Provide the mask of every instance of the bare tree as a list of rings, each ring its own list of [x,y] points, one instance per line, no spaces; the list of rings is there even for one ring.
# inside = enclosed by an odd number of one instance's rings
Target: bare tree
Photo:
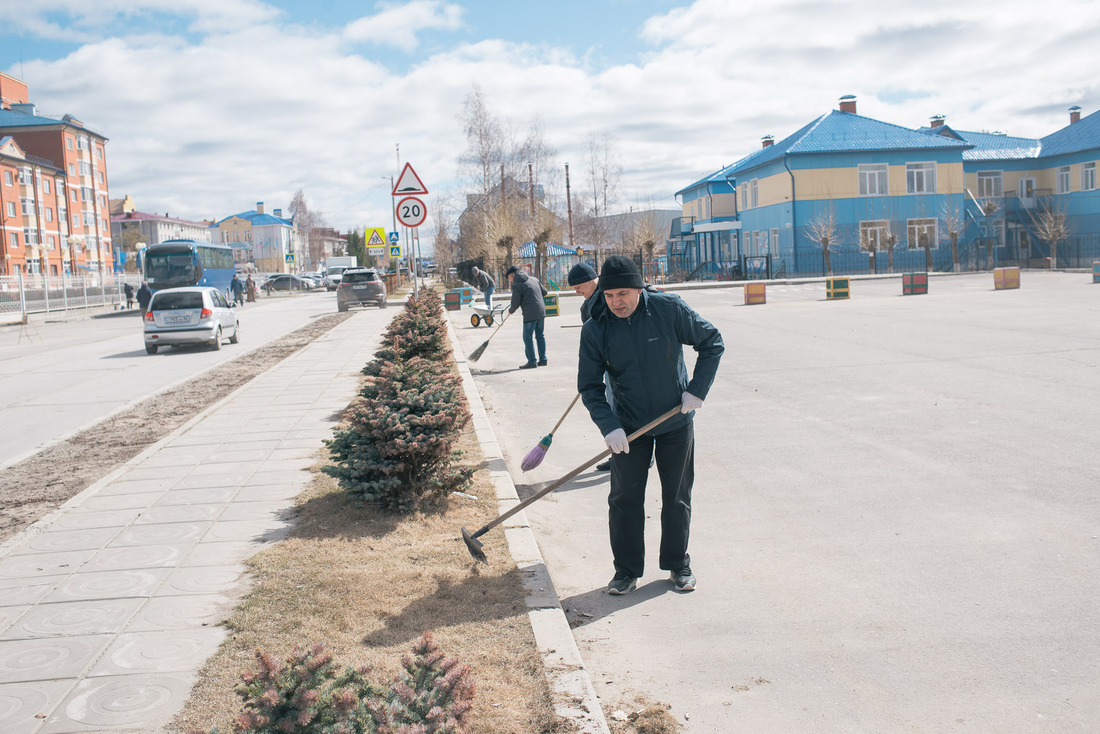
[[[835,212],[831,204],[827,204],[825,210],[814,215],[805,226],[807,235],[822,248],[824,267],[826,275],[831,277],[832,271],[829,246],[836,244],[837,230],[838,229]]]
[[[298,230],[307,262],[311,264],[319,264],[324,257],[324,240],[317,231],[327,227],[323,214],[310,208],[304,194],[303,190],[299,189],[294,195],[288,209],[294,225]],[[298,263],[300,269],[306,263]]]
[[[471,175],[477,183],[482,195],[488,196],[493,186],[497,168],[504,159],[503,144],[503,133],[500,121],[488,108],[480,87],[475,83],[465,99],[459,118],[463,125],[467,141],[467,148],[459,157],[459,163],[466,168],[465,175]]]
[[[961,206],[956,203],[945,201],[941,209],[940,216],[941,225],[947,236],[950,245],[953,267],[953,272],[960,272],[960,265],[958,245],[960,237],[965,226],[965,216]]]
[[[595,249],[594,256],[598,268],[599,264],[599,250],[606,242],[606,229],[603,221],[608,215],[610,205],[618,200],[618,183],[622,173],[622,166],[617,157],[613,139],[608,132],[590,134],[586,141],[586,160],[591,195],[590,206],[590,217],[588,231]]]
[[[1065,208],[1061,203],[1052,197],[1046,197],[1040,201],[1036,211],[1029,212],[1037,237],[1048,243],[1050,251],[1050,269],[1056,268],[1058,245],[1070,235],[1070,226]]]

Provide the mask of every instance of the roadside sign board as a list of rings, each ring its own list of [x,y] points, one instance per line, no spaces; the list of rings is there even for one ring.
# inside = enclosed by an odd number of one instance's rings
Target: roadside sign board
[[[386,246],[380,246],[378,247],[368,247],[367,252],[368,256],[375,257],[384,257],[386,254]]]
[[[292,253],[287,253],[285,256],[285,262],[291,265],[294,261],[294,254]]]
[[[400,233],[395,231],[388,233],[388,240],[390,244],[397,244],[400,240]]]
[[[368,247],[384,246],[386,233],[384,228],[367,228],[364,234],[367,248]]]
[[[401,258],[401,249],[400,245],[391,245],[389,248],[389,256],[392,258]]]
[[[423,195],[429,193],[424,185],[410,164],[406,163],[392,191],[392,196],[407,195]]]
[[[426,207],[421,199],[413,196],[407,196],[399,201],[396,208],[396,212],[397,220],[403,225],[411,228],[420,226],[424,221],[426,217]]]

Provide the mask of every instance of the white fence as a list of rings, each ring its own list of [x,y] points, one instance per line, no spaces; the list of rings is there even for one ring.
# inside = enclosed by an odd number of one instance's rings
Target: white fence
[[[140,274],[92,273],[72,276],[35,274],[0,276],[0,322],[9,323],[25,321],[27,314],[44,313],[81,309],[112,307],[116,308],[125,304],[124,283],[129,282],[136,292],[141,282]]]

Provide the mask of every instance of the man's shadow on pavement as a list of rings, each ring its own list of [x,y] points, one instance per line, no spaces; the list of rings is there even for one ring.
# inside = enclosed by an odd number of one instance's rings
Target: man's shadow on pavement
[[[650,601],[667,594],[676,593],[667,579],[656,579],[639,586],[634,592],[624,596],[610,595],[604,587],[560,600],[561,606],[567,617],[571,628],[581,627],[604,618],[614,613],[638,604]]]

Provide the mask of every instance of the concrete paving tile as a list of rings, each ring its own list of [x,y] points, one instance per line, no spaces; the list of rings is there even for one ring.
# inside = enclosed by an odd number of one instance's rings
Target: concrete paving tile
[[[39,734],[71,734],[75,732],[111,732],[115,734],[138,732],[145,734],[156,731],[166,724],[184,703],[197,675],[193,673],[158,673],[83,679],[61,705],[46,721]]]
[[[254,467],[249,467],[248,471],[232,470],[226,469],[227,465],[220,464],[203,471],[194,471],[178,479],[173,485],[172,490],[221,488],[228,487],[238,487],[245,483],[255,469]]]
[[[217,518],[217,522],[240,521],[265,521],[270,520],[287,522],[293,520],[294,514],[293,507],[285,500],[267,501],[239,501],[229,504]]]
[[[130,494],[152,492],[162,492],[168,489],[179,478],[174,473],[162,472],[163,476],[153,479],[132,479],[129,474],[125,474],[98,490],[97,495]]]
[[[30,681],[47,681],[80,676],[110,643],[114,639],[113,635],[103,634],[74,637],[62,637],[27,640],[6,641],[0,647],[0,683],[10,683]]]
[[[35,639],[47,637],[73,636],[116,633],[120,632],[144,603],[143,598],[107,599],[62,603],[42,603],[35,606],[0,636],[1,640]]]
[[[26,577],[28,576],[6,578],[0,577],[0,598],[4,599],[5,604],[13,606],[37,604],[65,580],[71,577],[67,574],[62,575]]]
[[[12,683],[0,685],[0,722],[3,722],[3,734],[33,734],[39,730],[44,723],[45,718],[55,710],[75,686],[76,680],[36,681],[32,683]]]
[[[266,473],[275,472],[285,472],[306,471],[310,469],[315,462],[311,456],[289,458],[277,460],[272,459],[262,462],[259,471]]]
[[[214,626],[205,628],[176,629],[169,631],[132,632],[120,634],[87,674],[88,678],[145,673],[182,672],[198,670],[209,656],[215,652],[228,633],[226,629]]]
[[[310,442],[307,446],[297,447],[280,448],[272,451],[269,457],[272,460],[295,459],[309,459],[311,464],[321,458],[320,447],[315,446]]]
[[[196,542],[206,533],[210,526],[211,522],[179,522],[144,525],[133,525],[122,530],[114,540],[110,543],[108,547],[139,546]]]
[[[135,526],[151,524],[166,524],[186,522],[199,522],[214,521],[228,505],[224,503],[200,503],[202,504],[170,505],[161,505],[142,510],[140,517],[136,518],[133,524]]]
[[[48,530],[35,536],[17,550],[14,555],[22,555],[28,553],[44,552],[48,553],[75,550],[95,550],[103,547],[119,533],[119,527],[110,527],[106,528],[91,528],[79,530]]]
[[[249,558],[265,548],[269,547],[274,543],[254,543],[244,540],[228,542],[201,542],[194,547],[181,564],[181,568],[239,563]]]
[[[4,606],[0,607],[0,635],[11,627],[26,612],[34,607],[28,605],[20,605],[16,606]]]
[[[272,452],[271,448],[240,448],[235,444],[228,444],[221,450],[211,453],[206,459],[207,465],[234,464],[245,462],[262,462],[269,459]],[[248,443],[242,446],[248,447]]]
[[[231,615],[236,599],[223,594],[195,594],[182,596],[162,596],[149,599],[125,628],[127,632],[170,630],[194,628],[219,624]]]
[[[81,570],[86,572],[127,570],[132,569],[174,567],[180,565],[187,552],[195,545],[191,543],[112,547],[103,549],[91,556]]]
[[[80,506],[86,510],[109,510],[150,507],[166,494],[161,491],[136,493],[116,494],[104,494],[102,490],[84,501]]]
[[[282,520],[275,518],[265,520],[220,521],[212,524],[204,539],[210,542],[242,540],[265,542],[279,539],[285,536],[292,524],[289,520]]]
[[[98,551],[90,550],[69,551],[50,553],[38,553],[27,555],[13,555],[0,559],[0,579],[24,578],[55,575],[73,572],[95,555]]]
[[[132,508],[116,510],[107,510],[91,511],[75,508],[63,515],[50,525],[54,529],[76,530],[92,528],[123,527],[136,519],[142,512],[142,508]]]
[[[110,599],[151,596],[170,571],[160,567],[150,569],[135,569],[101,572],[82,572],[74,574],[63,581],[43,599],[44,603],[55,602]]]
[[[302,487],[310,480],[311,476],[309,472],[302,470],[291,469],[276,471],[259,471],[252,475],[245,483],[243,487],[266,485],[292,485]]]
[[[306,486],[304,482],[300,483],[287,482],[263,485],[241,487],[241,491],[237,493],[237,502],[266,502],[272,500],[291,500],[298,496]]]
[[[163,505],[180,505],[204,503],[208,504],[227,503],[231,501],[238,492],[238,487],[213,487],[201,489],[174,489],[160,496],[155,504],[158,506]]]
[[[188,594],[216,594],[229,593],[240,588],[241,584],[246,583],[248,579],[245,566],[238,564],[233,565],[184,567],[171,572],[157,591],[158,597]]]
[[[127,475],[130,480],[154,480],[164,478],[167,469],[159,467],[132,467],[127,471]]]

